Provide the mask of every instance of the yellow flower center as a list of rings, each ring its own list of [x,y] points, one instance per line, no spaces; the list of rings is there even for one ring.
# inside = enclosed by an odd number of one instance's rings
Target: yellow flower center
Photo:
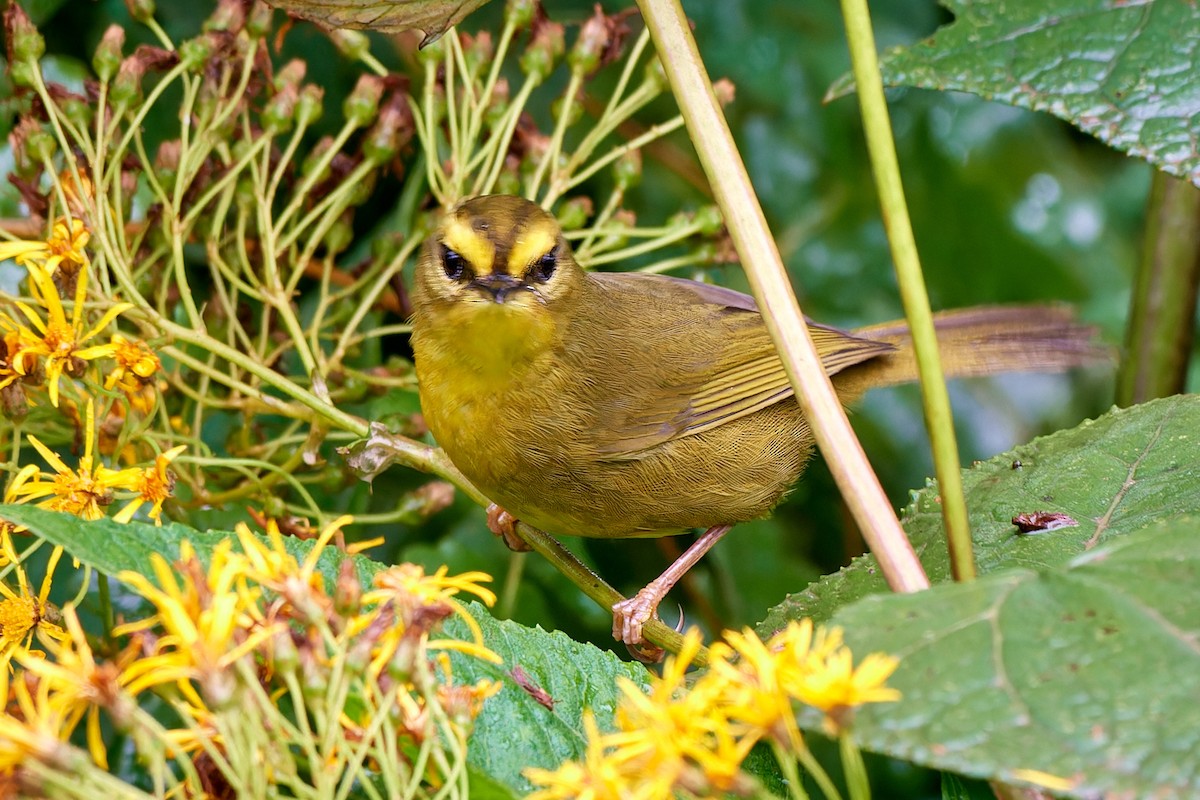
[[[0,646],[22,642],[25,637],[41,620],[41,611],[38,601],[32,597],[21,596],[14,598],[6,599],[0,602]]]
[[[43,339],[51,357],[65,358],[72,353],[76,345],[75,331],[73,327],[50,321],[47,326]]]

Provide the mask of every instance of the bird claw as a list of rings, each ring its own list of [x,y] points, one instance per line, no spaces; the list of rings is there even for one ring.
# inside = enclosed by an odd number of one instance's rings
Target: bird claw
[[[644,588],[631,598],[624,600],[613,605],[613,637],[625,644],[633,657],[645,663],[656,663],[662,660],[664,652],[660,647],[646,644],[642,634],[644,625],[656,616],[657,607],[661,601],[660,593],[656,585],[652,583]]]
[[[527,552],[533,549],[517,534],[515,527],[518,521],[514,516],[495,503],[490,503],[487,509],[487,524],[490,531],[499,537],[509,549],[515,552]]]

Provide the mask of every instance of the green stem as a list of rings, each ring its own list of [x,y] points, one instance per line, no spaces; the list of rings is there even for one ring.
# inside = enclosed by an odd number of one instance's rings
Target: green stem
[[[868,148],[883,213],[883,219],[895,265],[900,293],[911,333],[922,391],[925,420],[929,433],[953,575],[959,581],[972,580],[976,574],[967,509],[962,485],[961,470],[948,393],[941,364],[936,335],[900,176],[899,167],[877,59],[867,0],[841,0]]]
[[[861,752],[855,742],[852,734],[846,730],[839,738],[839,749],[850,800],[870,800],[871,795],[867,773]]]
[[[852,429],[825,372],[783,268],[782,261],[705,70],[679,0],[637,0],[703,165],[767,326],[791,380],[798,401],[813,430],[814,436],[848,505],[872,549],[890,586],[897,591],[914,591],[928,587],[928,581]]]
[[[809,800],[809,796],[803,786],[802,778],[797,767],[796,759],[777,741],[771,739],[771,749],[778,765],[783,778],[788,788],[788,795],[791,800]]]
[[[841,794],[826,771],[807,746],[803,744],[795,755],[799,761],[813,778],[827,800],[842,800]]]
[[[330,404],[244,353],[217,340],[204,333],[160,317],[155,322],[162,331],[175,339],[196,345],[241,368],[313,411],[334,426],[363,437],[368,436],[369,428],[365,421]]]
[[[1144,247],[1131,300],[1125,350],[1117,380],[1117,405],[1126,406],[1185,391],[1195,327],[1194,322],[1200,276],[1200,190],[1186,182],[1155,170],[1150,194]]]
[[[503,585],[502,593],[496,606],[495,617],[502,619],[511,618],[516,602],[519,588],[527,559],[526,554],[513,552],[510,556],[508,566]]]
[[[99,602],[101,622],[104,630],[104,638],[111,643],[112,637],[112,630],[115,624],[113,607],[108,577],[101,573],[97,573],[98,600]]]
[[[527,197],[535,198],[545,177],[550,172],[552,188],[557,181],[556,168],[561,155],[566,130],[570,122],[572,111],[577,102],[577,98],[585,76],[580,68],[572,68],[567,89],[562,96],[562,104],[550,143],[537,166],[526,192]]]

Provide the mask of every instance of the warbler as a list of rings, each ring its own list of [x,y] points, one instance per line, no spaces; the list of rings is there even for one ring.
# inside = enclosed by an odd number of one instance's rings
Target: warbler
[[[689,280],[651,274],[586,272],[576,261],[555,217],[534,203],[517,197],[494,195],[467,200],[452,210],[423,246],[413,283],[412,343],[423,414],[434,437],[462,473],[506,512],[489,515],[499,533],[514,517],[555,534],[603,538],[656,537],[703,527],[707,532],[663,576],[614,609],[614,635],[632,645],[641,643],[641,628],[682,573],[736,523],[767,515],[796,481],[813,452],[814,440],[753,298],[736,291]],[[1058,306],[977,307],[936,316],[942,365],[948,376],[974,376],[1014,370],[1057,371],[1094,361],[1103,354],[1090,327],[1076,323],[1070,311]],[[906,324],[897,322],[847,332],[810,322],[811,335],[840,399],[848,404],[869,388],[916,380],[916,367]]]

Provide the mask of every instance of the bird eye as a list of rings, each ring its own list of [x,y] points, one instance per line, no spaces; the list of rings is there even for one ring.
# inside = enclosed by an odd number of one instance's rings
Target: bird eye
[[[558,265],[558,249],[556,246],[540,258],[529,268],[529,277],[539,282],[546,282],[552,277],[556,270]]]
[[[468,270],[466,259],[460,254],[446,246],[442,244],[442,265],[444,272],[449,279],[457,281],[462,279]]]

